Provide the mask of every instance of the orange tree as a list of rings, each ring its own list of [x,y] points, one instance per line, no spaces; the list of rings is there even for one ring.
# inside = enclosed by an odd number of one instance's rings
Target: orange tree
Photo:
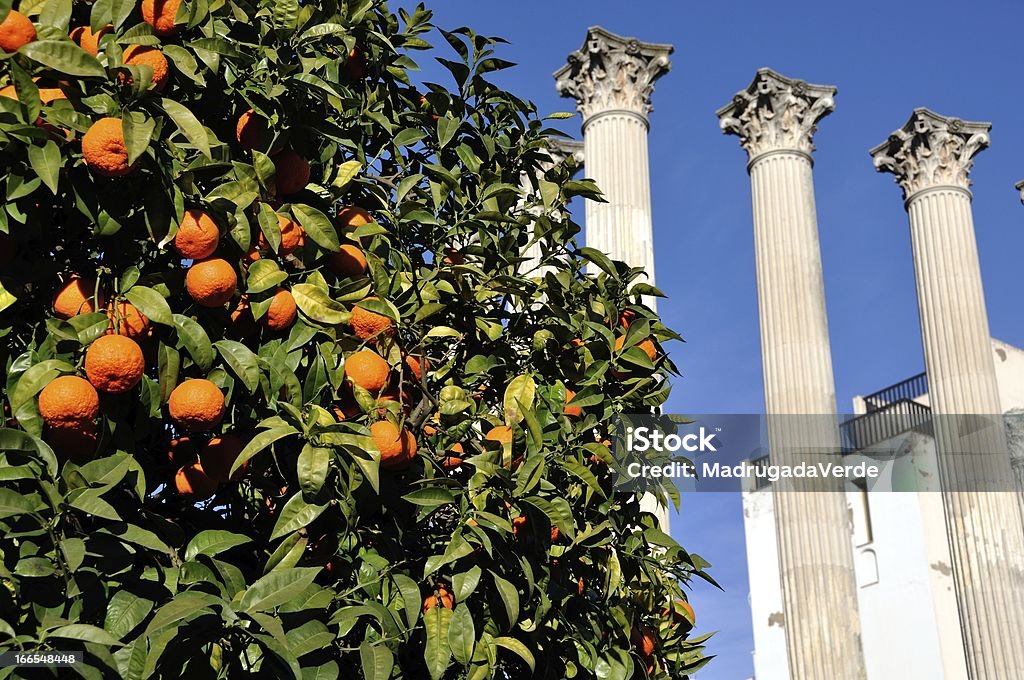
[[[519,678],[686,676],[705,661],[683,586],[708,565],[679,547],[638,504],[641,491],[669,503],[675,492],[656,481],[630,487],[618,472],[627,459],[609,447],[618,413],[656,410],[666,399],[672,366],[659,343],[676,337],[640,299],[658,292],[640,281],[641,272],[577,244],[566,204],[575,196],[600,200],[593,183],[573,180],[572,160],[552,166],[545,123],[533,106],[488,82],[487,74],[511,65],[493,55],[497,42],[466,29],[435,32],[425,7],[392,13],[383,1],[30,0],[0,0],[0,358],[5,429],[0,430],[0,649],[86,649],[83,677]],[[427,35],[443,35],[453,85],[413,84],[414,54],[431,50]]]

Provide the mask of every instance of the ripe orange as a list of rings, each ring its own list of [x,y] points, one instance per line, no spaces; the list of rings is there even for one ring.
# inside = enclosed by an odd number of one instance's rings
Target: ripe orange
[[[244,266],[248,266],[261,259],[262,259],[259,249],[256,247],[252,247],[243,255],[242,260]]]
[[[112,26],[108,24],[95,33],[92,32],[90,26],[86,25],[76,27],[70,32],[70,37],[86,51],[94,56],[98,55],[100,39],[107,33],[112,30]]]
[[[576,396],[576,392],[566,387],[565,404],[563,412],[566,416],[573,417],[582,417],[582,407],[568,405]]]
[[[236,138],[241,147],[247,150],[251,150],[259,148],[263,146],[266,132],[266,120],[252,109],[249,109],[241,114],[238,119],[236,126]]]
[[[154,91],[161,92],[167,84],[170,74],[168,61],[161,51],[154,47],[138,45],[130,45],[123,50],[123,64],[137,66],[146,66],[152,69],[151,83]]]
[[[16,52],[23,46],[34,41],[36,37],[36,31],[31,21],[24,15],[17,11],[12,9],[0,25],[0,50],[9,53]]]
[[[233,434],[227,434],[222,436],[211,438],[199,454],[199,458],[208,477],[216,483],[221,484],[228,481],[231,467],[248,442]],[[236,480],[242,476],[247,468],[247,461],[239,468],[231,479]]]
[[[166,450],[168,461],[179,466],[188,464],[196,460],[198,453],[198,444],[188,436],[181,436],[170,440],[167,445],[167,450]]]
[[[293,324],[297,316],[297,309],[295,301],[291,293],[284,289],[278,289],[274,295],[265,317],[265,322],[269,330],[277,332],[286,330]]]
[[[390,367],[385,359],[371,350],[360,350],[349,355],[344,364],[344,372],[346,377],[355,385],[373,393],[379,393],[387,384],[390,373]]]
[[[389,334],[393,328],[393,322],[387,317],[357,306],[352,311],[349,324],[353,331],[359,338],[364,340],[375,339],[379,336]]]
[[[90,383],[99,390],[110,393],[121,393],[131,390],[140,382],[145,370],[145,360],[141,349],[135,341],[127,337],[119,335],[103,335],[91,344],[85,354],[85,370]]]
[[[197,260],[208,258],[215,252],[220,240],[220,232],[218,226],[209,214],[197,209],[191,209],[186,211],[175,235],[173,243],[174,247],[183,258]]]
[[[116,333],[129,338],[136,339],[145,335],[150,327],[149,319],[144,315],[133,305],[129,302],[121,300],[113,306],[107,309],[106,314],[109,320],[107,335]]]
[[[360,48],[356,46],[349,52],[347,61],[344,67],[345,72],[348,78],[355,80],[360,80],[364,78],[366,74],[366,62],[365,57]]]
[[[78,376],[66,375],[51,380],[42,390],[39,395],[38,405],[40,414],[47,427],[66,428],[92,422],[99,416],[99,398],[96,389],[86,380]]]
[[[107,117],[95,122],[84,135],[81,143],[84,163],[93,171],[100,175],[108,177],[122,177],[134,171],[134,165],[128,165],[128,154],[125,144],[122,121],[120,118]]]
[[[54,450],[60,456],[78,463],[87,462],[96,453],[99,436],[96,426],[91,420],[67,426],[48,426],[44,437],[46,441]]]
[[[463,464],[464,460],[462,456],[464,453],[464,446],[460,443],[455,443],[449,448],[448,455],[442,460],[441,465],[442,469],[449,471],[453,470],[459,467]]]
[[[79,314],[87,314],[95,312],[98,305],[94,305],[95,281],[89,279],[75,278],[63,286],[53,298],[53,310],[55,315],[64,319],[69,319]],[[101,292],[96,301],[101,306],[105,303]]]
[[[445,253],[442,259],[442,263],[448,265],[463,265],[465,262],[465,257],[463,253],[451,248],[445,248],[444,253]]]
[[[309,162],[294,151],[289,150],[280,153],[274,157],[276,187],[278,195],[287,195],[296,193],[304,189],[310,180],[310,167]]]
[[[175,24],[175,19],[182,0],[142,0],[141,7],[141,13],[144,21],[152,26],[155,34],[162,37],[173,35],[182,29]]]
[[[405,363],[414,378],[417,382],[421,380],[424,368],[425,367],[428,371],[430,367],[428,358],[418,355],[407,355],[405,358]]]
[[[328,261],[328,266],[335,275],[341,278],[352,278],[361,276],[367,272],[368,264],[365,255],[359,247],[351,244],[342,244],[338,253],[330,254]]]
[[[693,626],[695,622],[695,612],[692,606],[686,600],[676,599],[673,603],[671,610],[667,607],[662,609],[661,614],[662,618],[668,618],[670,615],[677,625],[685,632],[689,631]]]
[[[417,449],[417,443],[415,437],[409,430],[404,428],[400,430],[395,424],[387,420],[383,420],[373,423],[370,427],[370,432],[381,454],[380,464],[383,469],[390,470],[400,470],[408,466],[415,456]]]
[[[630,637],[634,647],[640,655],[646,659],[653,655],[655,648],[656,640],[652,631],[645,627],[640,628],[634,627],[631,631]]]
[[[217,482],[206,473],[200,461],[195,461],[179,469],[175,475],[175,488],[181,496],[193,501],[202,501],[211,498],[216,492],[218,486]]]
[[[423,599],[422,610],[424,612],[439,606],[448,609],[453,609],[455,603],[453,594],[449,590],[446,584],[442,583],[438,583],[435,588],[435,592]]]
[[[62,85],[48,86],[45,83],[39,86],[40,78],[33,78],[33,82],[37,84],[41,103],[45,105],[58,100],[67,100],[69,96]],[[20,102],[16,89],[13,84],[0,88],[0,95]],[[41,124],[37,119],[37,125]]]
[[[186,275],[186,287],[189,294],[196,302],[202,306],[211,308],[222,306],[235,295],[237,284],[237,276],[233,268],[226,260],[218,258],[211,258],[194,263],[189,269]]]
[[[341,227],[346,230],[352,230],[364,225],[374,222],[373,217],[365,210],[357,206],[345,206],[338,211],[337,215],[337,219]]]
[[[362,411],[358,404],[355,400],[349,387],[343,386],[338,400],[332,408],[333,413],[338,422],[342,422],[362,415]]]
[[[650,338],[646,338],[635,346],[639,348],[653,361],[657,359],[657,350],[655,344]],[[615,343],[615,351],[621,351],[624,344],[625,336],[619,336]]]
[[[560,528],[556,526],[552,526],[550,530],[550,539],[552,543],[556,543],[560,540],[561,534]]]
[[[218,425],[223,417],[225,409],[224,396],[218,387],[207,379],[189,379],[180,384],[172,391],[168,403],[169,413],[174,423],[190,432],[208,432]]]
[[[280,244],[278,251],[280,255],[287,255],[293,252],[302,244],[304,232],[301,226],[285,215],[278,213],[277,216],[279,229],[281,234]],[[270,247],[263,233],[261,232],[258,239],[258,247],[265,250]]]
[[[512,532],[513,536],[518,536],[521,531],[523,531],[528,523],[528,517],[524,515],[520,515],[520,516],[513,518],[511,523],[512,527]]]
[[[513,440],[513,430],[507,426],[502,425],[491,428],[485,436],[485,440],[498,442],[502,444],[510,444]]]

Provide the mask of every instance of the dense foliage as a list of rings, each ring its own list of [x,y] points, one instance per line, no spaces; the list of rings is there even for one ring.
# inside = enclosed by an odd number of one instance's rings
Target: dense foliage
[[[424,7],[392,13],[381,0],[320,1],[272,0],[36,0],[0,4],[0,359],[5,427],[0,437],[0,650],[87,649],[82,677],[462,678],[684,677],[705,662],[682,586],[708,565],[666,536],[616,471],[624,463],[610,448],[617,413],[656,410],[667,398],[672,367],[659,342],[676,338],[642,302],[642,272],[579,245],[566,205],[574,196],[600,200],[593,183],[574,179],[573,160],[551,164],[546,124],[532,106],[487,81],[488,74],[512,65],[493,55],[498,42],[465,29],[436,32]],[[443,35],[452,85],[414,83],[417,53],[432,55],[431,35]],[[653,481],[644,490],[669,503],[675,492]]]

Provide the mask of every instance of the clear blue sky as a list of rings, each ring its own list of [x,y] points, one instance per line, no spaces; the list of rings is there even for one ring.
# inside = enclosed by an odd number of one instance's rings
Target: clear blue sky
[[[737,138],[720,135],[714,111],[750,82],[757,67],[768,66],[790,77],[839,87],[836,112],[822,122],[817,137],[815,179],[833,355],[840,408],[849,409],[850,397],[879,389],[923,370],[907,218],[891,175],[875,174],[867,150],[905,122],[913,108],[924,105],[942,114],[993,122],[992,147],[980,155],[973,173],[978,240],[993,336],[1024,347],[1021,262],[1024,255],[1024,210],[1012,185],[1024,177],[1024,115],[1019,104],[1024,52],[1024,4],[1017,0],[979,0],[968,4],[946,0],[866,0],[852,4],[821,1],[733,2],[570,0],[549,1],[435,0],[436,22],[442,26],[470,25],[480,33],[503,36],[512,42],[499,55],[520,64],[496,81],[548,111],[574,110],[571,101],[558,98],[551,75],[582,42],[588,25],[600,25],[619,34],[676,45],[672,71],[657,84],[650,133],[657,283],[670,297],[658,307],[668,323],[689,341],[671,350],[685,376],[677,382],[668,408],[685,413],[759,413],[763,405],[748,176]],[[719,630],[709,646],[718,655],[699,680],[743,680],[752,675],[752,640],[740,501],[737,495],[702,494],[684,498],[682,513],[673,518],[673,535],[687,548],[708,558],[726,592],[699,586],[693,596],[701,630]],[[578,135],[579,119],[567,121],[566,130]]]

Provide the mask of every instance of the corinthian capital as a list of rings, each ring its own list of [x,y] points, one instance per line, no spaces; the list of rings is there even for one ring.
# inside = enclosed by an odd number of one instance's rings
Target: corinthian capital
[[[983,122],[968,122],[939,115],[925,108],[917,108],[903,127],[892,133],[887,140],[870,151],[877,171],[894,173],[906,200],[922,190],[942,186],[969,190],[970,182],[969,175],[975,156],[989,145],[991,124]]]
[[[569,55],[567,64],[555,73],[556,87],[561,96],[574,98],[585,123],[593,116],[608,111],[624,111],[634,113],[644,118],[653,110],[651,99],[655,81],[671,69],[669,57],[675,49],[670,45],[647,43],[613,34],[599,27],[590,27],[583,47]]]
[[[1022,203],[1024,203],[1024,181],[1022,181],[1015,184],[1016,188],[1020,193],[1020,195]]]
[[[797,151],[810,156],[814,149],[813,139],[817,123],[835,109],[834,98],[838,90],[833,86],[815,85],[785,77],[770,69],[761,68],[749,86],[735,95],[731,103],[716,112],[723,133],[737,135],[751,162],[761,155],[773,151]]]

